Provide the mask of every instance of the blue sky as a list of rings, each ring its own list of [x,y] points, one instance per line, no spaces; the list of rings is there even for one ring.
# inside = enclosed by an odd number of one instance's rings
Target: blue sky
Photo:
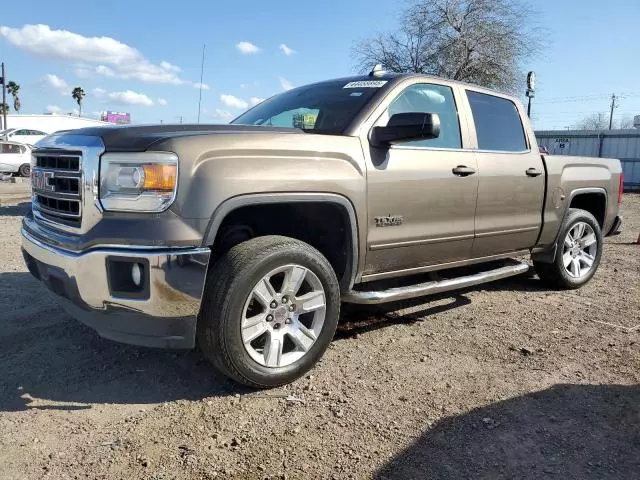
[[[68,0],[55,3],[31,0],[28,8],[4,9],[0,20],[0,58],[7,63],[7,77],[21,84],[22,113],[71,112],[76,106],[69,93],[74,86],[82,86],[87,94],[82,110],[89,116],[105,109],[131,112],[134,122],[177,122],[181,115],[184,122],[196,121],[202,45],[206,44],[202,122],[227,121],[252,103],[291,86],[354,73],[350,52],[353,42],[370,34],[395,28],[401,0],[284,1],[270,2],[249,0],[233,2],[201,1],[162,2],[143,0],[100,2]],[[524,68],[536,70],[538,91],[533,107],[535,128],[564,128],[595,112],[608,112],[612,92],[620,96],[616,119],[640,113],[640,53],[637,30],[640,19],[640,0],[611,0],[605,3],[592,0],[537,0],[541,23],[549,33],[549,48]]]

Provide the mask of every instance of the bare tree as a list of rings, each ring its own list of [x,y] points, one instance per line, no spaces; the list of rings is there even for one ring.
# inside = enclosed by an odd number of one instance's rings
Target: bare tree
[[[634,120],[632,116],[625,116],[618,121],[613,123],[616,123],[618,129],[633,129],[634,127]]]
[[[526,59],[539,52],[544,43],[542,33],[537,23],[535,11],[519,0],[415,0],[402,14],[400,27],[396,32],[376,35],[357,42],[353,48],[353,56],[360,71],[368,71],[376,64],[382,64],[390,71],[424,73],[510,91],[514,91],[521,82],[520,68]]]
[[[574,128],[580,130],[608,130],[609,126],[609,113],[598,112],[600,113],[594,113],[585,117],[576,124]],[[618,120],[614,119],[612,129],[628,129],[633,128],[633,117],[625,117]]]
[[[599,112],[589,115],[585,117],[580,121],[576,124],[575,129],[582,130],[601,130],[608,129],[609,123],[609,119],[606,113]]]

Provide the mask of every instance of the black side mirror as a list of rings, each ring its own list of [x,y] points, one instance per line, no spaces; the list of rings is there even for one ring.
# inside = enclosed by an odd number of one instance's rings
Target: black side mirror
[[[440,133],[440,120],[438,114],[432,113],[408,112],[410,113],[400,113],[392,115],[386,127],[373,127],[370,137],[370,142],[372,146],[382,148],[388,147],[392,144],[397,142],[404,141],[432,139],[439,137]]]

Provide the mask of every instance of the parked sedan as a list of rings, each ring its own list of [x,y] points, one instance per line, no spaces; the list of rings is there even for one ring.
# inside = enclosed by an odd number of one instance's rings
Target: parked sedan
[[[32,146],[40,140],[46,137],[48,133],[39,130],[29,129],[11,129],[11,128],[0,132],[0,140],[4,140],[28,145]]]
[[[0,142],[0,174],[18,174],[24,177],[29,177],[30,175],[31,148],[27,145],[15,142]]]

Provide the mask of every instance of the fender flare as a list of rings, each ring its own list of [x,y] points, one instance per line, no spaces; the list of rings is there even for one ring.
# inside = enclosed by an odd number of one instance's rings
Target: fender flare
[[[334,204],[342,208],[346,214],[346,219],[349,223],[351,248],[351,261],[341,282],[341,286],[347,290],[351,289],[355,283],[358,270],[359,254],[359,239],[357,218],[354,207],[350,200],[344,196],[332,193],[283,193],[246,194],[230,198],[221,203],[215,210],[207,226],[203,240],[203,246],[210,246],[214,244],[220,226],[226,217],[235,210],[246,206],[283,203],[321,202]],[[347,280],[346,284],[342,285]]]
[[[557,251],[557,246],[560,230],[569,212],[571,203],[575,197],[584,194],[594,193],[602,195],[604,197],[605,207],[605,218],[603,221],[603,230],[604,228],[604,221],[606,218],[608,203],[608,198],[606,189],[601,187],[588,187],[584,188],[578,188],[571,191],[562,219],[559,223],[559,227],[552,245],[545,250],[532,253],[532,259],[544,263],[554,263]]]

